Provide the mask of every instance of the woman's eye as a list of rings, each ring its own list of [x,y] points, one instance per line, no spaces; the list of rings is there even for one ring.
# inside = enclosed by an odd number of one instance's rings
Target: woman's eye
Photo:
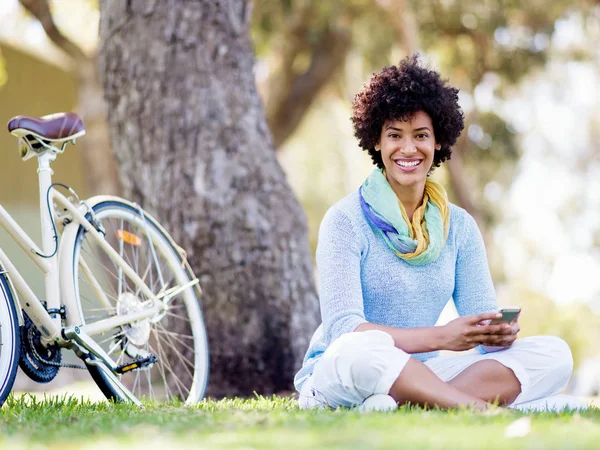
[[[419,138],[424,139],[428,137],[429,136],[425,133],[421,133],[416,136]]]
[[[399,137],[399,135],[395,133],[390,133],[388,136],[391,138],[395,138]]]

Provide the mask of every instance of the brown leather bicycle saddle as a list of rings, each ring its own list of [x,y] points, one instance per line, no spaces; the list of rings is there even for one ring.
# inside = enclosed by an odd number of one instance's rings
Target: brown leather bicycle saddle
[[[51,141],[64,141],[78,137],[85,133],[85,128],[82,119],[75,113],[70,112],[68,113],[60,113],[44,116],[39,118],[24,116],[17,116],[11,119],[8,123],[8,129],[10,133],[18,137],[21,137],[28,134]]]

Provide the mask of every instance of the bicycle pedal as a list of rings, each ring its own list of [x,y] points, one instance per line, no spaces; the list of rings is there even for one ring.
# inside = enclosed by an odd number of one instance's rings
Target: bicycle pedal
[[[151,354],[149,356],[118,366],[115,368],[115,372],[120,374],[124,374],[131,371],[140,369],[145,367],[150,366],[158,361],[158,359],[155,355]]]

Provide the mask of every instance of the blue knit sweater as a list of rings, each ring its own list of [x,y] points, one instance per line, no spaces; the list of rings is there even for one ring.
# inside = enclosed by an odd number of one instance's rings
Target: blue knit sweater
[[[323,353],[334,340],[346,333],[353,332],[360,323],[368,322],[400,328],[432,327],[447,303],[452,298],[460,315],[472,315],[497,310],[497,302],[488,266],[483,240],[474,219],[463,209],[451,203],[449,234],[443,251],[437,261],[421,266],[411,266],[393,253],[381,237],[375,234],[361,210],[358,190],[338,202],[328,210],[321,223],[316,254],[322,323],[313,335],[301,369],[294,378],[295,387],[299,391]],[[412,356],[422,361],[435,357],[437,352],[412,354]]]

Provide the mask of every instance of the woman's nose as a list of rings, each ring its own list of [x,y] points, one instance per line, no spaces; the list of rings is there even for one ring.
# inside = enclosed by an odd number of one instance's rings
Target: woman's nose
[[[417,151],[415,143],[411,141],[409,141],[405,143],[404,144],[401,149],[402,153],[407,154],[413,154]]]

